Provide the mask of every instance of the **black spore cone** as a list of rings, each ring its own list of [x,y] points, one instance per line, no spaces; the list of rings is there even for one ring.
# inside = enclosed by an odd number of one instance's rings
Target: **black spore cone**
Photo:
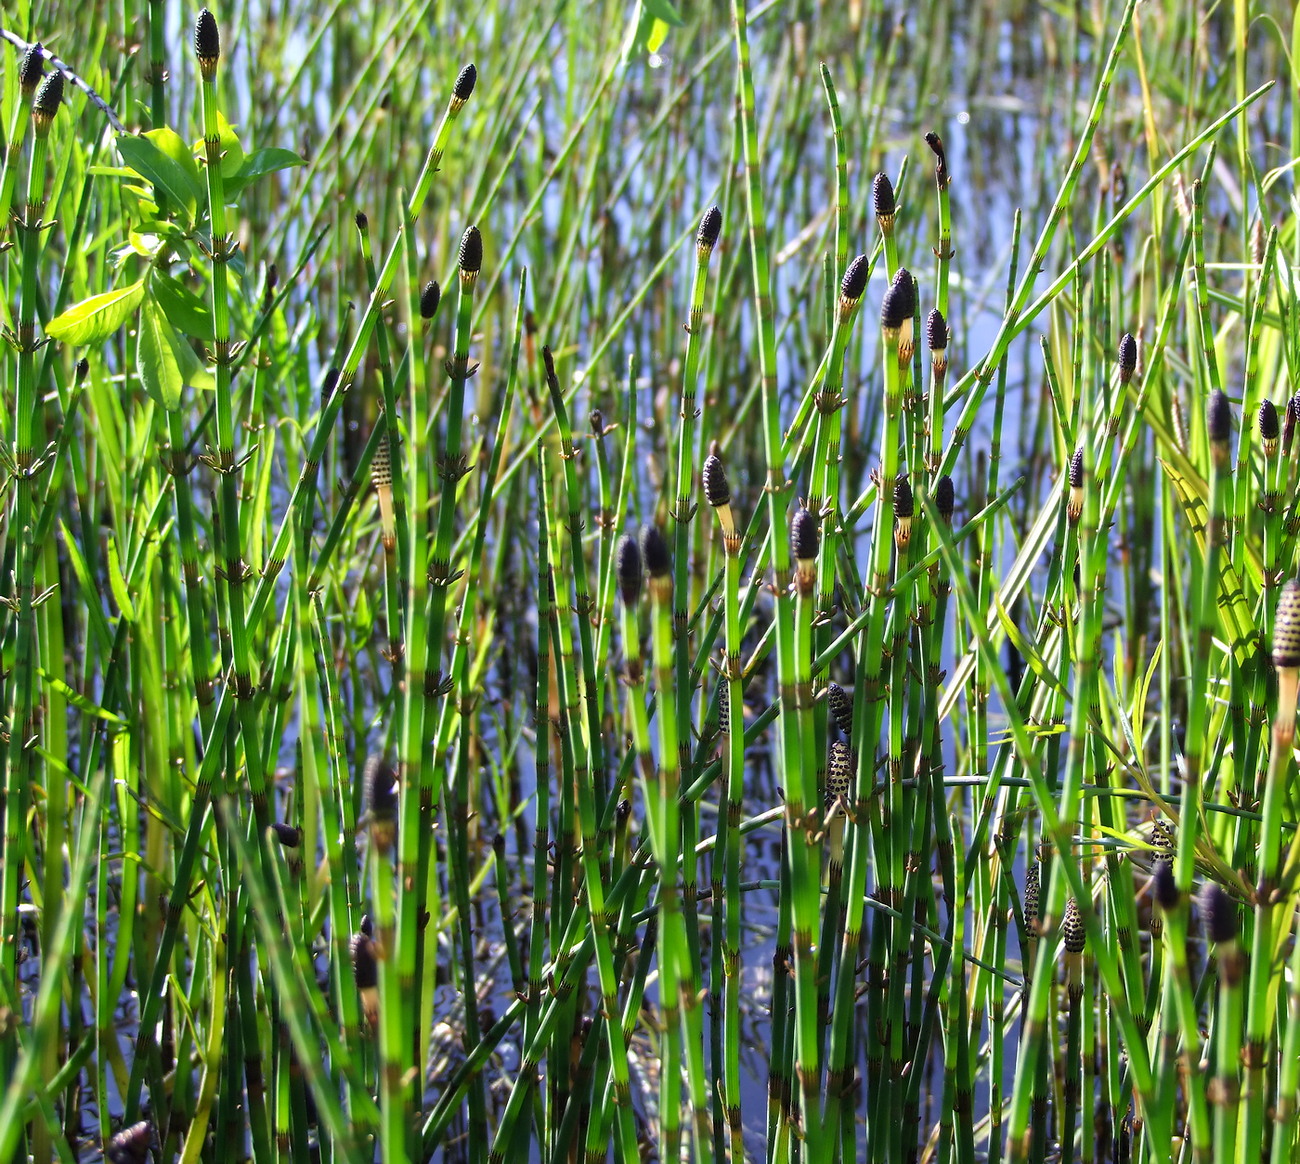
[[[621,598],[626,607],[634,606],[639,600],[643,584],[643,566],[640,548],[635,538],[626,534],[619,542],[616,551],[616,571]]]
[[[1136,368],[1138,353],[1137,342],[1131,333],[1124,333],[1121,337],[1118,347],[1118,362],[1121,382],[1126,383],[1130,380]]]
[[[1220,389],[1215,389],[1211,392],[1207,407],[1206,420],[1209,439],[1216,443],[1229,441],[1231,431],[1231,406],[1227,395]]]
[[[882,328],[897,330],[914,315],[915,308],[915,290],[910,273],[906,268],[900,267],[882,300],[881,315]]]
[[[377,965],[372,938],[362,930],[353,935],[350,944],[355,984],[359,990],[374,989],[377,985]]]
[[[1279,669],[1300,667],[1300,581],[1291,579],[1283,586],[1277,603],[1272,644],[1272,660],[1275,667]]]
[[[667,544],[662,533],[657,525],[650,525],[643,528],[641,535],[641,552],[649,575],[656,578],[668,575],[671,571],[671,560]]]
[[[892,215],[896,212],[895,194],[890,180],[884,172],[876,173],[872,186],[873,204],[876,215],[880,217],[887,217]]]
[[[826,775],[825,801],[829,805],[841,797],[849,797],[851,793],[855,774],[852,751],[849,745],[843,741],[837,740],[830,744]]]
[[[473,274],[477,273],[481,270],[483,253],[481,234],[476,226],[470,226],[466,230],[462,238],[459,251],[459,266],[462,272]]]
[[[721,458],[715,454],[710,454],[705,460],[702,472],[703,486],[707,503],[715,508],[730,504],[731,498],[729,485]]]
[[[1260,405],[1257,416],[1258,431],[1261,438],[1266,441],[1276,441],[1279,436],[1279,419],[1276,406],[1272,401],[1266,399]]]
[[[713,205],[705,212],[700,223],[697,234],[697,246],[708,249],[713,247],[718,239],[722,223],[722,215],[720,209],[717,205]]]
[[[364,785],[370,812],[373,817],[380,819],[391,819],[396,813],[398,802],[398,791],[396,775],[390,765],[379,754],[373,754],[367,760],[364,771]]]
[[[827,687],[826,697],[828,708],[837,727],[846,736],[851,735],[852,723],[852,702],[846,690],[836,682],[830,682]]]
[[[392,480],[391,449],[387,428],[382,436],[371,464],[371,476],[373,484],[377,487],[391,487]]]
[[[951,477],[946,474],[939,478],[936,486],[935,499],[936,507],[942,519],[946,522],[950,522],[955,508],[955,491]]]
[[[64,89],[64,74],[56,69],[42,81],[34,99],[33,111],[37,118],[53,119],[62,102]]]
[[[928,314],[926,324],[927,347],[932,351],[942,351],[946,349],[948,342],[948,328],[945,318],[938,308],[934,308]]]
[[[1177,908],[1180,900],[1180,895],[1173,872],[1172,865],[1167,861],[1161,861],[1155,867],[1152,880],[1154,897],[1163,910],[1167,912]]]
[[[1214,943],[1223,944],[1234,941],[1238,934],[1238,919],[1236,907],[1226,891],[1213,881],[1207,883],[1201,898],[1201,910],[1203,915],[1207,934]]]
[[[24,54],[21,61],[19,74],[20,86],[25,93],[31,94],[43,79],[43,48],[39,42],[30,46]]]
[[[869,261],[867,256],[860,254],[851,261],[843,277],[841,285],[841,295],[844,299],[853,300],[860,299],[865,290],[869,272]]]
[[[1084,470],[1084,456],[1082,448],[1077,448],[1072,456],[1069,465],[1068,475],[1071,488],[1081,488],[1083,484]]]
[[[1026,925],[1032,935],[1036,930],[1040,891],[1040,874],[1037,860],[1031,856],[1026,872],[1023,899],[1023,909]]]
[[[476,66],[472,63],[468,63],[460,70],[454,86],[453,95],[459,101],[464,102],[470,97],[476,85],[477,75]]]
[[[218,58],[220,54],[220,38],[216,19],[209,9],[203,8],[197,18],[194,31],[194,48],[196,56],[201,60]]]
[[[1062,934],[1064,947],[1069,954],[1081,954],[1086,946],[1086,933],[1077,900],[1071,896],[1067,904],[1062,924]]]
[[[270,826],[280,844],[285,848],[294,849],[298,847],[301,842],[301,829],[281,822],[275,822]]]
[[[802,507],[795,513],[791,527],[791,544],[795,558],[799,560],[810,560],[816,558],[819,546],[819,525],[817,517],[807,507]]]
[[[913,491],[907,478],[901,476],[895,483],[893,498],[895,513],[898,518],[911,518],[914,513],[914,500]]]
[[[440,302],[440,286],[436,280],[430,280],[424,286],[420,295],[420,313],[422,318],[430,319],[435,315]]]

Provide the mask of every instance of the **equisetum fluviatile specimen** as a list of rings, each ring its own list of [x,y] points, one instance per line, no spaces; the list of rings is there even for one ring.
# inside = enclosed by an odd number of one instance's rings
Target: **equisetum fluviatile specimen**
[[[200,12],[183,38],[167,5],[36,6],[29,30],[63,57],[1,29],[12,76],[0,108],[0,285],[4,298],[0,484],[0,1160],[203,1160],[233,1144],[254,1163],[617,1160],[1042,1164],[1055,1160],[1252,1164],[1300,1155],[1300,855],[1294,767],[1300,640],[1295,170],[1294,18],[1285,4],[1237,4],[1209,32],[1164,1],[1042,6],[998,50],[1020,80],[1021,115],[950,123],[952,64],[978,74],[988,38],[941,4],[935,36],[904,45],[849,3],[794,22],[779,5],[629,5],[613,25],[578,7],[487,0],[473,21],[423,22],[383,1],[250,22],[244,6]]]

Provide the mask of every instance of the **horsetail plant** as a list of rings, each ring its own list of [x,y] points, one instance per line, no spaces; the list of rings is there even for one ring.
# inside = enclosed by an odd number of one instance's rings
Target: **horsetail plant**
[[[167,79],[166,20],[154,0],[105,23],[71,7],[48,29],[71,63],[0,28],[11,48],[0,194],[7,376],[0,753],[0,1159],[196,1160],[229,1143],[263,1161],[585,1160],[646,1155],[796,1161],[1289,1160],[1300,1135],[1300,955],[1293,946],[1300,850],[1290,789],[1300,653],[1296,643],[1296,234],[1286,161],[1254,177],[1252,154],[1269,133],[1300,154],[1292,61],[1277,39],[1251,37],[1246,4],[1210,36],[1237,82],[1216,88],[1204,66],[1206,25],[1111,12],[1107,41],[1066,5],[1012,47],[1043,102],[1009,130],[972,119],[959,184],[937,133],[922,148],[937,197],[909,199],[906,162],[851,199],[852,159],[923,146],[882,136],[889,108],[944,108],[948,58],[976,73],[983,42],[961,22],[917,52],[849,6],[805,27],[768,4],[632,16],[625,37],[585,28],[582,13],[492,0],[475,25],[438,30],[386,5],[261,23],[232,8],[225,47],[209,12]],[[736,69],[730,163],[718,167],[714,96],[730,52]],[[632,93],[653,53],[682,64],[653,108]],[[854,328],[881,254],[882,328]],[[424,269],[452,263],[459,289],[450,320]],[[967,222],[975,271],[954,268],[952,221]],[[995,208],[1027,204],[1040,230],[1021,256],[1020,217]],[[1008,294],[991,308],[978,289],[991,279],[1005,254]],[[832,74],[873,79],[842,106]],[[486,75],[451,55],[477,36]],[[767,1079],[768,1102],[745,1099],[747,1070]],[[647,557],[622,529],[657,526]],[[747,233],[743,248],[721,245],[722,220]],[[717,527],[693,525],[700,486]],[[543,53],[566,47],[561,89]],[[275,144],[291,128],[307,162]],[[1150,87],[1177,60],[1181,85]]]
[[[723,839],[726,914],[723,940],[725,1057],[722,1094],[732,1159],[744,1156],[740,1074],[741,1011],[741,964],[742,906],[740,888],[740,830],[744,797],[744,747],[740,596],[739,592],[742,540],[732,507],[732,497],[722,458],[714,451],[703,462],[702,481],[706,500],[715,513],[722,533],[724,556],[724,602],[725,638],[722,665],[725,699],[721,723],[726,797],[726,827]]]
[[[0,995],[16,999],[18,903],[26,859],[24,821],[35,776],[41,736],[36,720],[37,606],[49,594],[38,587],[38,558],[41,548],[35,544],[35,497],[38,476],[47,465],[47,458],[37,452],[36,442],[44,438],[44,412],[36,381],[36,355],[45,342],[36,338],[38,274],[46,225],[41,219],[46,203],[48,144],[52,124],[63,101],[64,77],[58,70],[41,80],[31,104],[32,143],[23,213],[12,222],[19,233],[21,288],[17,325],[6,337],[17,355],[16,388],[12,445],[6,453],[7,468],[15,484],[8,527],[17,543],[11,625],[16,628],[14,666],[7,685],[6,719],[8,726],[4,751],[4,867],[0,875]],[[16,1044],[13,1030],[0,1040],[0,1066],[8,1077],[15,1064]],[[30,66],[22,75],[30,81]]]
[[[675,718],[667,710],[672,705],[668,698],[674,689],[674,641],[672,621],[672,566],[666,542],[658,526],[650,525],[642,531],[640,548],[650,591],[654,676],[663,712],[657,717],[659,744],[656,785],[647,811],[657,816],[659,884],[660,973],[665,1025],[665,1048],[660,1095],[660,1106],[665,1152],[680,1142],[681,1073],[684,1066],[689,1083],[689,1103],[685,1108],[693,1114],[694,1149],[701,1159],[711,1156],[712,1136],[709,1126],[707,1091],[704,1080],[703,1033],[699,1003],[692,988],[693,975],[681,907],[678,868],[681,862],[681,769]]]

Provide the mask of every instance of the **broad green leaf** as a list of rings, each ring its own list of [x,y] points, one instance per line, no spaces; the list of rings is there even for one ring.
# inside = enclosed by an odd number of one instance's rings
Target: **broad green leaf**
[[[200,355],[196,354],[190,341],[180,333],[175,333],[178,342],[177,355],[183,383],[195,389],[210,390],[215,389],[215,376],[211,366]]]
[[[669,24],[661,19],[655,17],[647,44],[648,53],[656,54],[663,45],[670,30]]]
[[[144,293],[144,282],[141,280],[127,286],[93,296],[69,308],[49,323],[46,329],[47,334],[69,345],[92,345],[102,343],[115,333],[131,316],[140,303]]]
[[[193,336],[211,344],[213,336],[213,325],[211,313],[206,304],[178,280],[156,270],[150,279],[150,288],[163,312],[172,325],[180,332]]]
[[[136,622],[136,616],[122,572],[116,538],[110,535],[107,541],[107,561],[110,587],[121,612],[128,622]]]
[[[163,241],[160,235],[153,233],[131,230],[128,235],[129,248],[136,254],[151,261],[157,254]]]
[[[228,194],[236,193],[265,175],[305,164],[300,156],[287,149],[273,147],[256,150],[245,156],[239,169],[227,178],[226,187]],[[223,165],[223,176],[226,169]]]
[[[222,114],[218,111],[217,119],[221,153],[221,174],[224,179],[228,179],[236,175],[245,163],[246,155],[237,135]]]
[[[151,397],[166,409],[174,410],[179,406],[183,382],[180,349],[184,344],[153,299],[146,299],[140,315],[137,348],[137,371],[142,383]]]
[[[201,201],[206,188],[206,182],[192,150],[175,131],[166,127],[145,132],[144,137],[155,144],[162,153],[176,163],[184,172],[197,198]]]
[[[681,27],[684,22],[672,4],[667,0],[642,0],[643,6],[652,16],[672,27]]]
[[[193,172],[165,151],[149,136],[135,136],[123,134],[117,137],[117,148],[124,160],[139,174],[151,183],[166,199],[169,209],[174,209],[183,215],[187,227],[193,227],[201,188],[197,178],[197,170],[187,152]]]

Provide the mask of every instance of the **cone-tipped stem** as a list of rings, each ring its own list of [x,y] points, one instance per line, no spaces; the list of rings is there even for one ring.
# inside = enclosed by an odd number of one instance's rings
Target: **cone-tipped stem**
[[[1278,670],[1300,668],[1300,581],[1291,578],[1283,587],[1277,604],[1272,649],[1272,661]]]
[[[1070,489],[1067,510],[1068,517],[1071,523],[1077,522],[1081,516],[1083,505],[1084,461],[1083,449],[1078,447],[1073,454],[1069,463],[1068,472],[1068,480]]]
[[[1275,405],[1271,400],[1265,399],[1260,405],[1257,415],[1257,426],[1266,456],[1271,457],[1277,453],[1280,432],[1278,412]]]
[[[1023,898],[1023,909],[1026,928],[1031,936],[1037,934],[1038,913],[1040,889],[1040,877],[1038,860],[1031,858],[1028,863],[1025,879]]]
[[[372,1031],[377,1031],[379,1016],[379,1001],[377,960],[374,940],[362,929],[352,937],[350,944],[354,981],[359,993],[366,1021]]]
[[[476,226],[470,226],[465,231],[460,244],[458,262],[462,277],[477,275],[482,266],[483,250],[481,234]]]
[[[894,507],[896,519],[895,536],[896,543],[900,549],[906,548],[910,541],[914,511],[914,496],[909,480],[904,476],[900,476],[894,486]]]
[[[1223,888],[1211,880],[1206,885],[1201,897],[1200,905],[1207,935],[1212,942],[1220,945],[1236,941],[1239,927],[1236,906]]]
[[[1208,435],[1213,449],[1221,447],[1225,455],[1231,432],[1231,406],[1227,396],[1221,389],[1214,389],[1211,393],[1207,406],[1206,419]]]
[[[301,843],[302,833],[299,828],[280,822],[274,822],[270,827],[280,845],[289,849],[296,849]]]
[[[432,319],[436,313],[440,302],[441,293],[439,283],[435,280],[430,280],[424,286],[420,295],[419,308],[421,317],[426,320]]]
[[[37,90],[33,105],[33,115],[32,120],[35,133],[40,137],[46,136],[62,102],[64,89],[64,74],[60,71],[56,70],[44,78]]]
[[[707,502],[711,507],[718,508],[730,505],[731,495],[724,465],[720,457],[711,453],[704,462],[702,473],[703,486]]]
[[[841,288],[841,299],[857,303],[865,291],[869,272],[869,258],[864,254],[860,254],[851,261],[842,279]]]
[[[937,511],[944,522],[950,525],[955,507],[955,490],[951,477],[945,473],[938,480],[935,491],[935,503]]]
[[[814,560],[818,552],[820,537],[819,524],[816,515],[806,507],[802,507],[795,513],[791,527],[791,544],[794,557],[801,562]]]
[[[730,557],[739,554],[742,539],[731,504],[731,494],[723,462],[715,450],[705,460],[702,473],[703,486],[706,499],[716,513],[723,535],[724,550]]]
[[[205,8],[199,14],[196,21],[193,40],[195,53],[199,63],[203,80],[211,80],[215,73],[220,54],[220,38],[216,19],[209,9]]]
[[[852,701],[847,691],[837,683],[831,681],[826,688],[826,697],[828,709],[839,731],[846,736],[851,736],[853,715],[852,706]]]
[[[1152,878],[1152,892],[1157,903],[1167,913],[1177,909],[1182,899],[1174,875],[1172,864],[1168,861],[1160,861],[1155,867]]]
[[[715,205],[709,208],[702,217],[697,234],[697,248],[700,254],[706,256],[711,252],[717,241],[720,233],[722,222],[722,215],[719,207]]]
[[[671,602],[673,583],[671,558],[667,543],[659,527],[655,525],[650,525],[641,530],[640,549],[650,581],[651,598],[665,607]]]
[[[937,132],[931,131],[925,134],[926,143],[936,157],[935,175],[937,184],[941,190],[949,184],[950,176],[947,165],[945,146]]]
[[[900,267],[882,300],[881,315],[882,328],[889,331],[898,331],[906,322],[911,320],[915,309],[915,291],[910,272]]]
[[[453,99],[462,105],[468,100],[474,90],[477,79],[477,73],[476,66],[472,63],[467,63],[460,71],[456,79],[453,90]]]
[[[894,189],[887,175],[882,172],[875,175],[872,188],[873,206],[883,233],[892,233],[896,208]]]
[[[671,574],[671,561],[668,547],[662,533],[657,525],[651,525],[644,528],[641,535],[641,551],[647,571],[652,578],[656,578]]]
[[[1294,736],[1297,690],[1300,685],[1300,581],[1291,578],[1283,587],[1277,605],[1273,631],[1272,658],[1278,676],[1278,700],[1274,726],[1275,748],[1289,748]]]
[[[36,43],[29,47],[23,56],[20,65],[19,77],[21,90],[26,96],[30,97],[41,82],[43,75],[43,49],[40,43]]]
[[[629,535],[625,535],[618,544],[616,551],[616,571],[620,596],[625,606],[633,607],[640,601],[644,578],[642,555],[636,539]]]
[[[396,527],[392,483],[392,474],[390,434],[386,427],[371,464],[371,478],[377,494],[381,519],[381,536],[386,554],[394,553],[396,543]]]
[[[1121,337],[1118,348],[1118,365],[1120,384],[1126,384],[1130,382],[1135,371],[1138,357],[1138,346],[1134,337],[1129,333],[1124,333]]]
[[[1064,947],[1067,953],[1077,955],[1084,951],[1086,944],[1086,932],[1076,898],[1069,898],[1062,923],[1062,935]]]
[[[949,338],[948,327],[944,316],[937,307],[928,312],[926,327],[927,344],[931,352],[942,352],[946,350]]]
[[[948,366],[947,350],[949,335],[946,319],[937,307],[929,312],[926,322],[926,341],[931,354],[932,373],[940,383],[945,376]]]
[[[827,764],[825,795],[824,802],[829,807],[842,797],[846,799],[851,796],[855,774],[855,766],[850,745],[844,741],[836,740],[830,746]]]
[[[381,755],[375,754],[368,758],[364,769],[363,782],[367,800],[371,842],[384,852],[391,847],[396,836],[396,816],[398,805],[398,787],[395,773]]]

